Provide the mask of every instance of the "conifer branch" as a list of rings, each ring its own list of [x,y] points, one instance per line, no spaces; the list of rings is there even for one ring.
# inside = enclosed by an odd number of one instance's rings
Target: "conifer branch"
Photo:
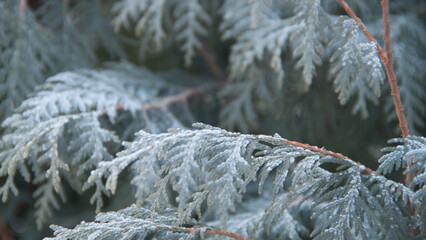
[[[412,11],[415,4],[397,0],[390,5],[389,0],[331,1],[305,0],[296,1],[232,0],[215,1],[121,0],[105,5],[100,1],[54,1],[0,0],[0,114],[0,198],[6,201],[9,194],[18,194],[27,182],[36,187],[33,192],[35,221],[25,220],[21,225],[31,230],[37,225],[39,232],[16,233],[10,224],[21,218],[16,214],[0,219],[0,239],[43,238],[45,225],[70,193],[84,194],[90,190],[93,194],[89,201],[100,210],[105,196],[137,203],[124,209],[97,214],[94,221],[81,223],[70,229],[54,225],[51,240],[84,239],[280,239],[401,239],[422,238],[426,232],[426,137],[410,135],[425,127],[426,99],[424,57],[418,50],[426,46],[420,16]],[[349,143],[363,133],[346,131],[355,125],[337,112],[301,112],[305,105],[318,97],[322,107],[334,99],[311,93],[307,103],[300,102],[298,90],[308,89],[315,76],[332,81],[341,104],[354,100],[352,113],[368,117],[369,102],[378,104],[386,76],[390,86],[385,108],[386,113],[398,118],[402,137],[390,140],[377,168],[371,169],[356,161],[369,155],[365,145],[347,144],[360,158],[354,159],[316,144],[311,145],[274,136],[247,134],[259,122],[258,132],[287,130],[291,125],[318,126],[293,133],[320,136],[319,142]],[[186,68],[196,59],[200,75],[192,76],[184,69],[169,69],[175,63],[163,65],[162,58],[175,57],[174,41],[180,47]],[[153,69],[171,70],[157,74],[140,65],[130,64],[136,59],[131,50],[136,50]],[[324,126],[332,118],[338,135],[329,136]],[[13,212],[20,205],[9,201],[0,211]],[[389,173],[405,178],[405,184],[387,178]],[[221,128],[200,123],[189,124],[198,121],[217,122]],[[124,29],[123,34],[114,34],[109,23],[111,19],[116,30]],[[392,12],[392,26],[389,13],[398,3],[402,8]],[[277,122],[266,114],[279,113]],[[218,104],[207,104],[213,96]],[[381,132],[377,132],[377,138],[387,137]],[[134,191],[134,199],[125,195]],[[341,5],[346,12],[336,11]],[[298,118],[284,119],[289,114]],[[111,16],[103,11],[111,9]],[[137,34],[126,34],[134,29]],[[201,79],[206,74],[212,79]]]
[[[207,229],[208,230],[204,231],[204,234],[208,234],[217,235],[225,236],[238,240],[249,240],[251,239],[247,238],[244,237],[229,231],[213,229]],[[187,228],[188,230],[189,231],[195,234],[198,232],[196,229],[192,228]]]
[[[386,52],[380,46],[377,41],[371,34],[366,27],[360,18],[358,17],[344,0],[335,0],[343,7],[347,14],[357,22],[361,27],[361,29],[367,38],[372,42],[376,43],[379,56],[384,67],[386,72],[391,90],[391,95],[393,98],[395,109],[399,122],[399,126],[401,130],[403,138],[406,138],[409,134],[408,128],[400,96],[396,78],[393,67],[392,50],[391,51],[390,34],[389,9],[389,5],[388,0],[381,0],[383,19],[384,29],[385,33],[384,37]]]

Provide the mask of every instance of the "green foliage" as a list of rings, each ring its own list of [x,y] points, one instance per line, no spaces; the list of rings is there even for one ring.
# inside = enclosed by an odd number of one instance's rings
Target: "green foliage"
[[[7,0],[0,3],[0,189],[2,218],[18,238],[78,239],[225,239],[236,234],[253,239],[420,239],[426,234],[426,142],[425,135],[426,103],[425,64],[426,34],[420,13],[413,11],[422,5],[417,1],[391,0],[391,31],[395,70],[411,134],[405,139],[391,139],[381,158],[377,150],[389,139],[394,138],[395,114],[376,44],[367,40],[359,24],[344,14],[336,0],[225,0],[215,1],[193,0],[133,0],[19,1]],[[380,44],[383,30],[379,1],[347,0],[349,4]],[[324,146],[348,154],[349,158],[314,145]],[[308,142],[312,145],[288,140],[272,132]]]

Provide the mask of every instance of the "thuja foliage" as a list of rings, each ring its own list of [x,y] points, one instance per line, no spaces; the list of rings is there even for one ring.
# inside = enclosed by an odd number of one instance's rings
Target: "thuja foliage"
[[[421,1],[317,0],[121,0],[114,1],[86,0],[48,1],[7,0],[0,2],[0,187],[1,206],[0,235],[5,239],[244,239],[423,239],[426,235],[426,138],[422,135],[426,134],[426,32],[422,12],[426,7]]]

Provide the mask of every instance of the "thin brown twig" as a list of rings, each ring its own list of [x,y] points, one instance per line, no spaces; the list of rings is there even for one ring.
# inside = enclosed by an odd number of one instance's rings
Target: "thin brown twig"
[[[365,166],[360,163],[349,158],[339,153],[337,153],[321,148],[307,144],[302,143],[285,139],[283,139],[285,143],[291,145],[299,147],[315,152],[317,152],[322,154],[331,156],[336,158],[348,160],[353,162],[358,165],[361,169],[363,169],[362,173],[368,175],[376,173],[371,169]]]
[[[381,1],[383,20],[384,34],[384,38],[387,60],[385,64],[384,62],[386,72],[389,82],[391,89],[391,95],[393,98],[396,114],[397,114],[403,138],[406,138],[409,134],[408,126],[405,118],[404,109],[401,100],[399,90],[397,83],[396,76],[394,72],[393,63],[391,44],[390,22],[389,17],[389,0],[383,0]]]
[[[149,103],[143,104],[142,109],[142,111],[146,111],[154,109],[167,109],[167,107],[175,103],[179,103],[180,102],[184,103],[191,97],[197,95],[201,95],[205,94],[208,89],[213,89],[221,87],[222,84],[214,83],[210,83],[199,87],[191,88],[188,89],[179,94],[171,96],[167,96],[162,98],[158,102],[154,103]]]
[[[395,109],[398,119],[400,128],[402,133],[402,137],[405,138],[409,135],[408,127],[405,116],[403,106],[401,100],[396,78],[393,67],[393,63],[391,46],[390,41],[390,26],[389,17],[388,0],[381,0],[382,7],[384,28],[385,32],[384,37],[386,52],[380,46],[377,41],[371,34],[363,23],[361,19],[356,16],[356,15],[346,2],[343,0],[336,0],[344,9],[348,15],[356,21],[360,25],[363,32],[370,41],[375,43],[377,47],[378,54],[385,69],[388,79],[391,90],[391,95],[393,98]]]
[[[217,62],[217,60],[215,54],[214,54],[206,43],[203,43],[202,47],[198,49],[200,56],[204,59],[208,66],[210,70],[220,81],[225,82],[229,79]]]
[[[397,82],[393,67],[393,62],[391,44],[390,22],[389,17],[389,0],[383,0],[381,1],[383,20],[384,34],[384,38],[386,53],[388,60],[386,64],[389,67],[385,67],[388,76],[391,76],[389,80],[391,87],[391,94],[394,99],[394,102],[400,101],[400,96],[397,84]],[[400,127],[402,131],[402,137],[405,138],[409,135],[408,128],[405,118],[404,109],[401,102],[400,104],[395,104],[395,110],[399,119],[402,118],[402,122],[400,119]],[[405,185],[408,187],[413,180],[415,176],[415,172],[409,172],[405,177]],[[413,166],[410,163],[409,166]]]
[[[334,157],[335,158],[347,160],[352,162],[356,164],[360,169],[363,174],[371,175],[376,173],[371,169],[360,163],[343,155],[343,154],[333,152],[324,148],[321,148],[307,144],[282,138],[281,137],[278,141],[278,142],[282,142],[284,144],[290,145],[302,148],[310,151],[315,152]],[[274,137],[263,135],[262,135],[261,139],[268,141],[275,142],[278,140]]]
[[[143,104],[142,109],[142,111],[145,111],[155,109],[165,109],[172,104],[180,102],[185,102],[190,97],[195,95],[204,94],[205,90],[201,88],[190,88],[177,95],[169,96],[163,98],[159,101],[155,103],[149,103]]]
[[[200,86],[192,88],[189,88],[182,92],[176,95],[161,97],[158,100],[158,102],[150,103],[142,103],[141,111],[145,112],[150,110],[159,109],[167,109],[171,105],[177,103],[181,103],[186,104],[189,98],[198,95],[206,95],[206,92],[211,89],[216,89],[222,87],[222,84],[214,82],[215,83],[210,83]],[[124,109],[124,105],[118,102],[115,107],[116,112]],[[104,114],[107,111],[102,110]]]
[[[246,238],[242,236],[229,231],[223,230],[212,229],[208,229],[204,231],[205,234],[209,234],[218,235],[226,236],[237,240],[251,240],[248,238]],[[187,230],[195,234],[199,232],[196,229],[192,228],[187,228]]]

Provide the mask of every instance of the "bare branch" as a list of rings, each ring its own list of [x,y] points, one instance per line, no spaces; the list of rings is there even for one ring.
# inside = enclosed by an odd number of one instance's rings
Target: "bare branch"
[[[386,71],[391,89],[391,95],[393,98],[396,113],[398,117],[399,122],[399,126],[401,129],[403,138],[406,138],[409,134],[408,126],[405,118],[404,109],[401,100],[396,78],[393,67],[393,62],[391,44],[390,24],[389,15],[389,0],[382,0],[381,2],[383,18],[384,36],[385,47],[386,51],[387,61],[383,63]]]

